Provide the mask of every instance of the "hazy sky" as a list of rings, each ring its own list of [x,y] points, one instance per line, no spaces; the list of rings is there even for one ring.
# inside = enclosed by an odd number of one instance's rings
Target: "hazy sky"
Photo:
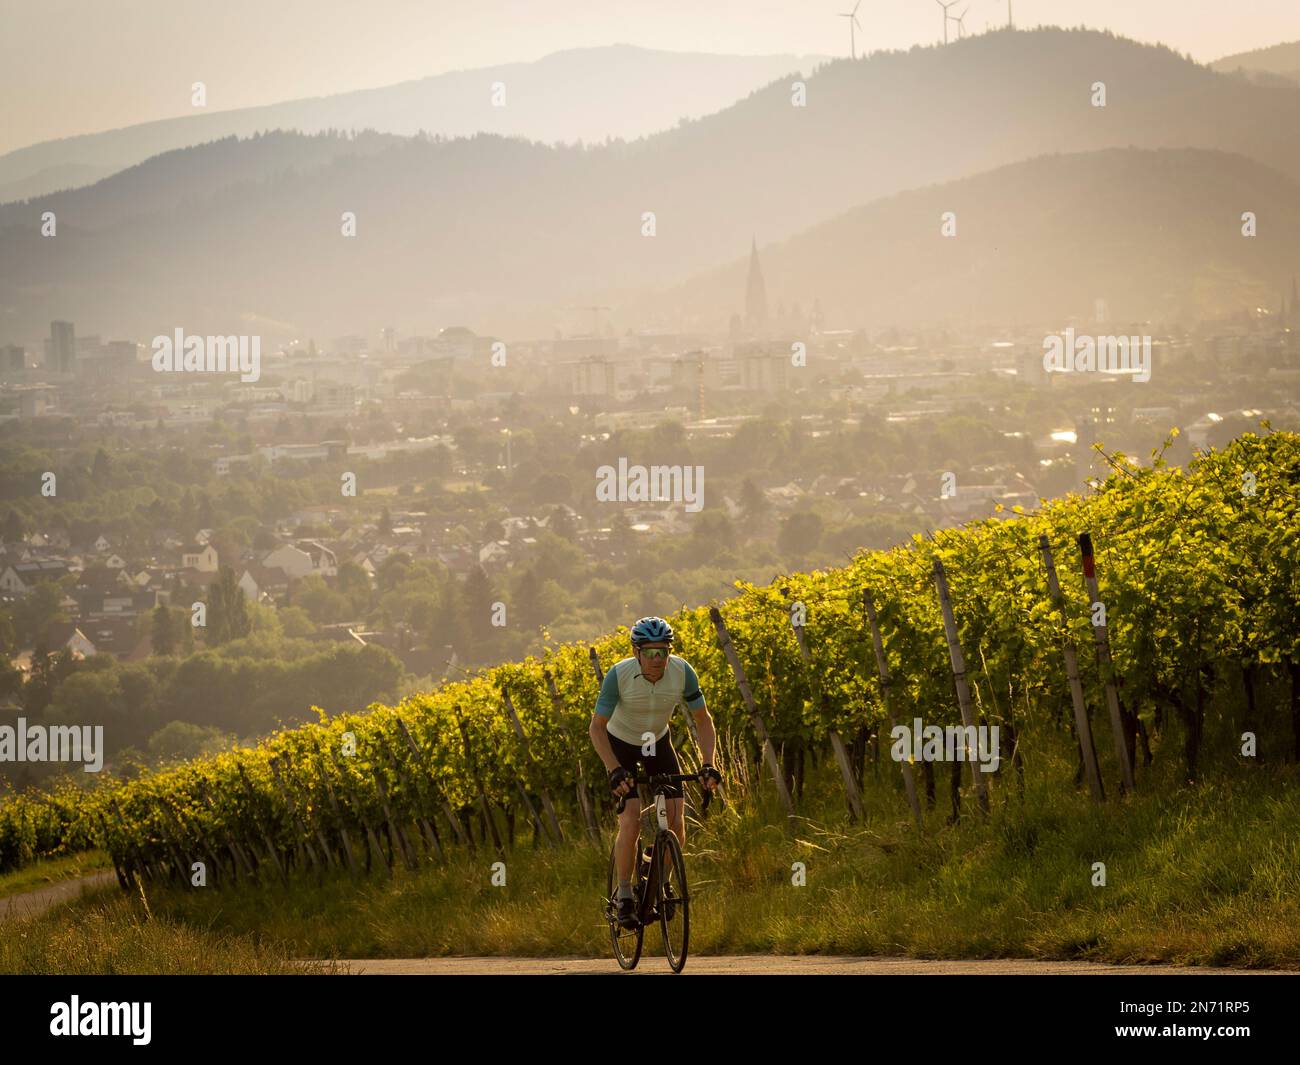
[[[190,84],[205,81],[212,111],[389,84],[453,69],[535,59],[558,49],[625,42],[652,48],[724,52],[848,54],[847,22],[835,14],[853,7],[849,0],[362,0],[0,0],[0,152],[44,140],[191,113]],[[1016,25],[1088,25],[1146,41],[1160,41],[1201,60],[1300,38],[1300,1],[1287,0],[1013,0]],[[859,46],[904,48],[940,38],[943,18],[934,0],[861,0]],[[971,32],[1006,23],[1007,0],[970,0],[965,26]]]

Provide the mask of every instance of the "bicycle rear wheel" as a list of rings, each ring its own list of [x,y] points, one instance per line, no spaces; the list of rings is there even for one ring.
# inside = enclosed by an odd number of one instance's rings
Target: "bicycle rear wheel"
[[[672,831],[660,832],[655,851],[655,859],[658,867],[657,907],[666,957],[673,972],[680,972],[686,963],[689,940],[689,902],[684,859],[678,839]]]
[[[644,926],[638,922],[635,930],[623,928],[619,922],[617,912],[618,908],[617,891],[618,884],[616,858],[617,836],[611,847],[607,877],[607,890],[605,898],[605,915],[609,926],[614,956],[623,970],[632,970],[637,964],[642,952],[644,932]]]

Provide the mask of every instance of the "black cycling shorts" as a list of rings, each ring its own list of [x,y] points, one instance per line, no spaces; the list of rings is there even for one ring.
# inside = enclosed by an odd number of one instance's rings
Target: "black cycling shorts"
[[[612,751],[622,767],[634,774],[638,763],[643,764],[648,774],[680,774],[681,770],[676,753],[671,742],[671,732],[667,731],[663,737],[655,741],[654,755],[646,756],[641,753],[641,745],[627,743],[612,734],[608,735]],[[683,792],[680,783],[664,785],[665,796],[671,798],[683,798]],[[627,794],[626,798],[639,798],[634,782],[631,789]]]

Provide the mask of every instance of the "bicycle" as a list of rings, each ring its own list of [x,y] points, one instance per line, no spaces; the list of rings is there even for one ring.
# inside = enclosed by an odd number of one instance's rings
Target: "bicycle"
[[[635,859],[636,881],[633,889],[637,924],[634,929],[623,928],[618,919],[617,878],[617,834],[611,849],[604,906],[615,956],[622,970],[634,969],[641,957],[645,927],[657,920],[660,924],[667,959],[673,972],[680,972],[686,963],[689,938],[689,902],[683,854],[677,837],[668,827],[666,786],[675,783],[701,780],[701,774],[658,774],[647,778],[638,767],[635,779],[639,799],[645,795],[643,783],[653,796],[658,827],[650,847],[650,861],[644,859],[639,827]],[[705,787],[701,809],[707,809],[713,793]],[[629,796],[620,796],[617,809],[622,814]],[[673,942],[679,928],[681,941],[680,950],[674,949]],[[642,818],[651,808],[643,799]]]

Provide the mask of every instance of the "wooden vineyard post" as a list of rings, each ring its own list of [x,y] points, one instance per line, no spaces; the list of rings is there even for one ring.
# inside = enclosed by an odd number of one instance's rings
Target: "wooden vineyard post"
[[[419,868],[414,849],[410,844],[401,825],[394,816],[388,797],[388,791],[376,766],[375,783],[387,824],[390,841],[390,848],[395,845],[400,851],[404,862],[409,871]]]
[[[228,826],[222,823],[222,833],[225,837],[227,849],[230,853],[232,858],[232,871],[237,882],[241,868],[251,880],[255,877],[255,871],[248,857],[230,831]],[[200,794],[211,815],[215,818],[216,812],[206,781],[200,780],[199,785]]]
[[[1105,801],[1105,792],[1097,761],[1095,746],[1078,668],[1077,649],[1069,630],[1064,598],[1061,593],[1048,536],[1040,535],[1039,544],[1046,571],[1049,596],[1058,607],[1063,637],[1063,654],[1072,701],[1077,734],[1093,800],[1100,803]]]
[[[360,804],[352,788],[347,774],[341,770],[341,788],[346,789],[347,797],[351,802],[357,819],[365,830],[368,843],[366,872],[369,873],[371,867],[369,855],[371,849],[377,854],[387,873],[391,876],[392,872],[392,865],[388,855],[384,852],[377,833],[367,817],[362,813]],[[341,756],[331,748],[331,757],[337,759]]]
[[[487,827],[491,834],[494,846],[498,853],[505,853],[487,798],[482,779],[472,755],[467,728],[463,718],[459,704],[453,707],[456,720],[461,733],[466,763],[470,770],[479,798],[482,813]]]
[[[541,780],[519,717],[508,691],[502,691],[503,701],[520,745],[522,755],[521,764],[527,777],[531,775],[537,777],[538,790],[546,817],[544,826],[549,842],[562,845],[564,838],[558,820],[549,786]],[[523,792],[528,807],[536,820],[537,815],[525,791]]]
[[[322,752],[318,751],[318,760],[322,777],[325,783],[329,804],[337,822],[345,856],[350,873],[355,877],[358,873],[355,858],[349,833],[343,819],[339,805],[328,773],[328,769]]]
[[[124,859],[127,864],[128,877],[134,882],[137,871],[143,877],[149,875],[149,870],[141,849],[131,842],[131,837],[116,799],[110,801],[109,808],[112,812],[122,834],[124,843],[125,852]]]
[[[945,571],[940,559],[934,559],[934,574],[944,622],[953,675],[963,722],[969,739],[975,726],[970,692],[966,677],[965,665],[949,594]],[[977,758],[967,758],[981,811],[987,814],[989,809],[987,785]]]
[[[129,891],[131,887],[130,870],[124,851],[120,853],[109,844],[109,828],[101,810],[96,815],[104,842],[104,848],[109,852],[120,887],[125,891]]]
[[[1135,785],[1113,673],[1104,605],[1101,601],[1095,570],[1095,561],[1090,533],[1084,532],[1078,538],[1084,578],[1089,597],[1092,624],[1098,664],[1103,678],[1106,697],[1114,738],[1116,754],[1120,762],[1123,784],[1126,791],[1134,791]],[[1098,615],[1098,605],[1102,609]]]
[[[579,804],[589,836],[594,840],[599,840],[599,832],[586,783],[582,757],[573,743],[564,720],[563,704],[553,676],[549,670],[543,670],[547,684],[554,712],[568,747],[575,752],[576,774],[576,791]]]
[[[379,745],[399,782],[414,798],[416,809],[416,825],[425,843],[425,847],[435,858],[442,859],[443,855],[436,831],[424,813],[424,803],[422,794],[419,788],[413,786],[410,778],[394,755],[386,735],[379,733]]]
[[[882,692],[882,697],[891,730],[896,726],[896,720],[891,697],[892,680],[884,650],[873,601],[868,590],[864,588],[863,595],[864,605],[871,631],[874,651]],[[908,802],[918,829],[923,827],[922,814],[918,797],[912,763],[906,759],[899,761]]]
[[[184,835],[184,828],[173,806],[172,800],[165,795],[160,797],[159,806],[165,815],[174,833],[177,843],[183,845]],[[212,863],[214,880],[219,876],[220,870],[217,861],[200,834],[200,843],[208,859]],[[184,879],[187,886],[191,885],[191,877],[187,874]]]
[[[779,765],[765,725],[757,709],[748,680],[719,609],[714,605],[708,610],[716,630],[721,648],[731,667],[751,721],[751,725],[760,743],[764,759],[772,776],[788,820],[793,820],[796,815],[794,804]]]
[[[851,818],[858,823],[866,819],[860,795],[848,755],[838,731],[828,727],[828,733],[834,755],[842,775]],[[816,673],[808,645],[804,625],[795,623],[795,616],[791,614],[791,623],[804,665],[810,688],[814,694],[823,722],[830,717],[829,701]],[[787,588],[784,593],[788,598],[789,592]]]
[[[473,847],[472,840],[468,837],[463,826],[449,802],[443,801],[442,809],[458,841],[472,851]],[[417,768],[427,768],[427,761],[426,757],[414,740],[403,720],[399,717],[395,717],[398,727],[415,756],[417,760]]]
[[[291,799],[280,774],[277,760],[279,756],[272,756],[268,761],[272,774],[272,780],[301,837],[298,846],[298,857],[305,853],[314,870],[319,870],[319,865],[311,839],[311,832]]]
[[[269,761],[275,783],[286,806],[290,810],[303,838],[304,848],[313,867],[317,869],[321,868],[321,860],[317,859],[311,840],[312,831],[292,801],[290,795],[281,775],[278,763],[278,756],[272,756]],[[324,860],[332,866],[333,862],[324,838],[318,827],[315,832],[325,854]]]
[[[288,883],[287,872],[282,862],[269,832],[255,812],[257,794],[250,780],[242,763],[236,763],[238,772],[248,794],[250,802],[250,814],[254,824],[261,833],[271,860],[283,880]]]

